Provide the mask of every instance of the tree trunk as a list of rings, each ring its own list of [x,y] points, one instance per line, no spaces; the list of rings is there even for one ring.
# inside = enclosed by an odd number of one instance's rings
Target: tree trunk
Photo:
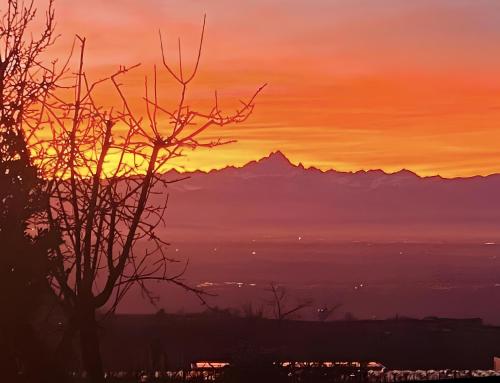
[[[75,366],[74,361],[76,360],[73,346],[73,342],[78,332],[78,329],[75,320],[70,319],[54,352],[53,357],[53,361],[54,365],[58,367],[62,371],[66,372],[70,370]]]
[[[99,344],[98,326],[95,317],[95,310],[93,308],[85,310],[85,311],[80,319],[80,338],[81,354],[84,368],[91,383],[104,383],[104,374]]]

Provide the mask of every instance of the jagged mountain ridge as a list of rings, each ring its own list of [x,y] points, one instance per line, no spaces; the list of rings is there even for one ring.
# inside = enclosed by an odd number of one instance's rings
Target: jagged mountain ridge
[[[168,190],[170,203],[167,215],[168,229],[173,232],[174,237],[204,238],[250,236],[258,235],[272,237],[291,236],[301,233],[328,239],[349,239],[354,240],[375,238],[391,240],[408,239],[420,240],[433,239],[488,240],[500,232],[500,174],[483,177],[445,179],[438,177],[421,177],[408,170],[388,174],[381,170],[350,172],[341,172],[334,170],[323,171],[292,164],[282,152],[274,152],[267,157],[251,162],[240,168],[230,167],[205,173],[200,171],[187,174],[189,179],[170,185]],[[170,180],[180,176],[175,170],[164,175]]]

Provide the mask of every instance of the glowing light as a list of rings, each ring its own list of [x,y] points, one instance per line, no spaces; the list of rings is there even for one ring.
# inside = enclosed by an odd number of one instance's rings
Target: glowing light
[[[192,368],[195,369],[218,369],[223,368],[229,366],[229,363],[225,362],[205,361],[201,361],[203,362],[196,362],[192,364]]]
[[[65,57],[75,33],[88,37],[88,75],[93,78],[101,78],[110,74],[117,65],[144,64],[127,84],[138,105],[142,100],[142,78],[158,60],[158,41],[154,38],[156,29],[162,28],[167,35],[180,36],[189,48],[197,46],[190,36],[198,36],[200,14],[207,12],[209,27],[198,84],[191,94],[195,102],[205,105],[213,98],[212,89],[219,88],[233,94],[235,103],[261,81],[272,84],[257,102],[257,108],[246,128],[235,133],[232,127],[218,131],[224,137],[238,138],[238,143],[211,151],[199,150],[177,164],[189,170],[219,168],[231,164],[240,166],[280,147],[296,163],[328,169],[351,170],[378,168],[391,171],[406,167],[425,175],[439,174],[447,176],[487,174],[500,171],[500,152],[494,148],[500,137],[498,98],[500,87],[500,53],[496,48],[498,37],[495,2],[480,2],[470,9],[471,17],[465,17],[453,1],[427,2],[394,1],[395,7],[382,7],[376,2],[317,2],[306,8],[300,1],[286,6],[281,2],[242,2],[243,12],[232,12],[229,0],[210,2],[180,2],[174,7],[160,7],[152,0],[121,2],[118,8],[110,2],[90,0],[83,2],[62,1],[57,4],[58,30],[63,35],[54,49]],[[257,31],[253,15],[264,10],[280,16],[260,19]],[[477,28],[478,19],[494,28]],[[435,12],[440,15],[438,23],[427,16]],[[83,17],[90,8],[98,17]],[[113,96],[110,92],[101,97],[109,103]],[[233,25],[238,25],[238,33],[227,33]]]

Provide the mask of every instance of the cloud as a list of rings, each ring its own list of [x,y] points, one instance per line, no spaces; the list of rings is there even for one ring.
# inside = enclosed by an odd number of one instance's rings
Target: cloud
[[[96,77],[109,73],[120,64],[142,63],[141,69],[129,77],[129,90],[138,101],[143,90],[143,78],[160,59],[157,31],[161,28],[168,44],[169,59],[175,62],[177,36],[181,36],[184,61],[188,67],[193,64],[203,15],[207,14],[207,32],[199,76],[188,95],[194,104],[207,108],[215,89],[219,89],[227,112],[263,82],[270,82],[247,126],[218,132],[240,139],[236,146],[219,149],[207,155],[196,154],[190,161],[191,166],[208,167],[247,161],[279,147],[289,151],[294,159],[314,164],[342,163],[347,169],[378,168],[392,169],[406,167],[428,174],[459,175],[483,174],[500,170],[500,161],[487,148],[499,137],[498,128],[500,97],[500,2],[492,0],[423,0],[416,2],[401,0],[317,0],[305,1],[249,0],[244,1],[214,0],[210,1],[192,0],[90,0],[85,2],[61,1],[57,3],[59,31],[65,36],[57,45],[57,53],[66,51],[74,33],[88,36],[88,72]],[[165,99],[171,99],[175,93],[171,83],[164,82]],[[470,140],[466,132],[481,131]],[[103,92],[103,100],[112,100],[112,95]],[[464,154],[472,147],[472,154]]]

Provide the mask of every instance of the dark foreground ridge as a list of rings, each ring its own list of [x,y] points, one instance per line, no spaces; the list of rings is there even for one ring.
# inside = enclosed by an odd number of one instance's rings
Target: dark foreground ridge
[[[409,370],[450,369],[464,370],[481,369],[488,370],[493,368],[493,357],[500,355],[500,327],[486,325],[479,319],[459,319],[427,318],[422,320],[402,318],[386,320],[364,320],[320,322],[304,321],[282,321],[259,318],[242,318],[220,313],[174,315],[170,314],[142,315],[117,315],[105,322],[103,330],[103,345],[104,363],[110,370],[171,369],[189,368],[192,362],[203,360],[236,362],[261,358],[285,361],[376,361],[391,369]]]

